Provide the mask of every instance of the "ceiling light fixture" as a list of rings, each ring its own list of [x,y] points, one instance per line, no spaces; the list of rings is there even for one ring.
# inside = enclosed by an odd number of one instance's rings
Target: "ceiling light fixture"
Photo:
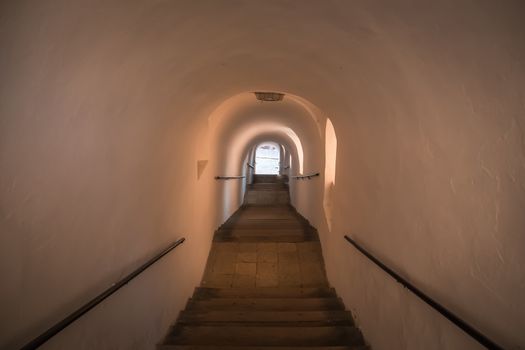
[[[258,100],[262,101],[273,102],[282,101],[284,96],[284,94],[283,93],[271,92],[254,92],[255,95]]]

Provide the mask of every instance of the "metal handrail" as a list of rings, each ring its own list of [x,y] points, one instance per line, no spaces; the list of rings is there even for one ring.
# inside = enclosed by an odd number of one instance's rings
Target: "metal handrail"
[[[290,176],[295,179],[302,180],[306,179],[309,180],[314,177],[320,176],[320,173],[318,172],[316,173],[311,174],[307,175],[294,176]]]
[[[19,349],[21,350],[32,350],[38,348],[75,321],[81,317],[103,301],[140,274],[145,270],[185,241],[185,237],[178,240],[172,243],[166,248],[143,264],[131,273],[117,282],[112,284],[109,288],[57,323]]]
[[[247,177],[245,176],[215,176],[215,180],[223,180],[240,179]]]
[[[442,305],[424,293],[398,274],[387,266],[352,239],[346,235],[343,237],[360,252],[393,278],[399,283],[409,290],[431,307],[457,326],[479,343],[488,349],[499,350],[505,349],[493,341],[469,324],[450,311]]]

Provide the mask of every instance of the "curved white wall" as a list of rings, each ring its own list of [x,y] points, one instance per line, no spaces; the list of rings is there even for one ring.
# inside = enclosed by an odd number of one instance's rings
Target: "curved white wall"
[[[323,155],[322,144],[317,121],[323,117],[313,113],[311,109],[300,99],[292,95],[286,96],[282,102],[268,102],[262,103],[256,100],[254,93],[241,93],[227,99],[212,112],[209,118],[208,136],[204,137],[206,144],[200,147],[208,147],[211,167],[216,174],[229,176],[240,175],[246,167],[244,160],[249,150],[259,143],[265,141],[272,141],[285,145],[292,155],[294,165],[292,171],[295,176],[306,171],[313,172],[321,168],[323,161]],[[217,203],[216,225],[221,224],[237,209],[242,202],[243,194],[242,187],[244,183],[238,180],[216,181],[215,199],[211,202]],[[291,192],[292,203],[297,206],[300,211],[307,215],[317,212],[316,200],[309,202],[300,198],[307,198],[313,190],[317,193],[317,189],[310,186],[305,187],[302,191],[295,191],[295,183],[292,181]]]
[[[297,123],[318,134],[304,157],[318,151],[317,163],[303,172],[323,170],[324,112],[332,121],[338,137],[336,180],[332,231],[328,233],[322,212],[322,179],[301,182],[296,193],[307,193],[303,186],[315,188],[308,199],[317,203],[301,211],[319,228],[330,281],[357,316],[359,326],[374,349],[476,349],[474,344],[343,243],[342,234],[348,233],[437,299],[508,348],[525,347],[521,325],[525,324],[523,269],[525,187],[524,104],[523,2],[453,1],[434,2],[392,1],[283,1],[275,2],[231,1],[170,2],[164,1],[10,1],[0,4],[0,235],[2,329],[0,347],[14,348],[172,240],[185,235],[189,240],[166,260],[56,339],[48,348],[146,348],[158,341],[200,278],[217,218],[215,201],[207,200],[216,187],[214,154],[209,148],[221,119],[209,118],[224,101],[245,91],[283,91],[312,111],[311,124]]]

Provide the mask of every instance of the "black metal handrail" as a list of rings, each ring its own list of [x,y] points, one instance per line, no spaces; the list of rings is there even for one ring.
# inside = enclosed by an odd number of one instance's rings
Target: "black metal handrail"
[[[503,350],[504,348],[497,344],[472,326],[467,323],[442,305],[428,296],[409,282],[387,266],[348,236],[346,235],[343,237],[356,248],[360,252],[373,262],[392,277],[399,283],[409,290],[431,307],[437,311],[446,318],[469,335],[479,343],[489,349],[498,350]]]
[[[218,180],[224,180],[241,179],[247,177],[245,176],[215,176],[215,179]]]
[[[309,180],[314,177],[320,176],[320,174],[318,171],[317,173],[309,174],[308,175],[292,176],[292,178],[300,180],[305,180],[305,179]]]
[[[22,347],[21,350],[30,350],[38,348],[75,321],[81,317],[118,290],[136,277],[160,259],[185,241],[185,237],[174,242],[150,259],[131,273],[117,282],[112,284],[109,288],[57,323]]]

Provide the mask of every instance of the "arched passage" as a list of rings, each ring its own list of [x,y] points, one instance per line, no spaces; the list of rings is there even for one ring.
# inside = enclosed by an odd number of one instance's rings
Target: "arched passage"
[[[242,158],[221,159],[228,136],[220,128],[236,133],[234,120],[247,116],[240,108],[270,111],[300,106],[311,122],[302,124],[290,116],[279,123],[298,134],[304,149],[304,170],[297,173],[323,172],[324,118],[314,106],[330,115],[338,137],[337,177],[331,233],[323,229],[323,179],[297,182],[301,212],[320,229],[329,275],[344,301],[353,307],[373,348],[470,348],[456,332],[341,244],[341,234],[350,233],[438,296],[447,305],[458,305],[460,315],[476,320],[476,326],[502,341],[507,349],[525,345],[523,306],[524,220],[523,80],[523,1],[489,2],[474,1],[418,3],[411,1],[302,1],[298,7],[287,1],[256,2],[252,1],[104,1],[80,7],[75,1],[3,1],[0,20],[1,120],[0,134],[2,259],[9,268],[2,272],[4,325],[0,347],[15,348],[36,329],[45,328],[48,319],[57,319],[92,289],[98,289],[180,234],[188,235],[186,248],[158,269],[154,278],[144,279],[119,302],[94,315],[89,327],[71,329],[69,349],[81,335],[109,348],[149,348],[185,301],[201,275],[214,229],[221,223],[215,209],[223,199],[214,192],[223,185],[212,179],[216,175],[240,175]],[[108,336],[108,310],[128,310],[117,331]],[[283,102],[256,102],[251,91],[285,92]],[[180,265],[175,281],[165,279]],[[70,281],[66,287],[56,281]],[[222,113],[214,113],[224,103]]]
[[[300,175],[305,172],[318,172],[323,163],[324,149],[317,119],[323,119],[322,115],[312,114],[315,109],[304,100],[292,95],[285,95],[283,101],[262,103],[258,101],[253,93],[246,92],[231,97],[218,106],[208,118],[211,132],[208,137],[211,151],[209,156],[212,170],[217,175],[247,175],[247,181],[250,182],[250,171],[247,165],[250,160],[249,152],[260,142],[271,141],[283,145],[291,157],[293,166],[290,168],[290,162],[286,160],[286,168],[287,175]],[[242,202],[245,183],[240,181],[236,183],[228,182],[215,184],[215,194],[216,200],[219,204],[216,216],[217,223],[221,223],[231,215]],[[300,191],[295,190],[305,185],[295,181],[290,183],[290,189],[292,202],[302,214],[317,222],[323,216],[319,216],[317,206],[322,205],[322,201],[308,201],[308,198],[317,197],[323,191],[316,186],[306,186]]]

